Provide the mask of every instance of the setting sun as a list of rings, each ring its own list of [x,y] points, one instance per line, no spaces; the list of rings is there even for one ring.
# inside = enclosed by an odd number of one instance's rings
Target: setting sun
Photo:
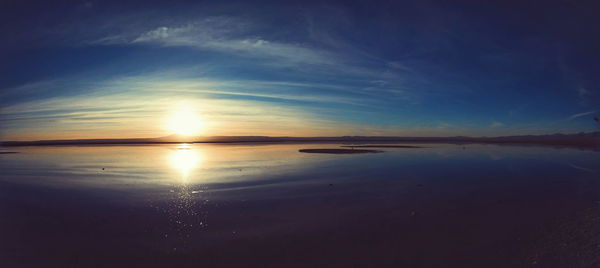
[[[188,136],[196,135],[201,131],[203,126],[201,118],[196,114],[188,107],[180,108],[169,117],[167,121],[167,126],[168,130],[176,134]]]
[[[127,1],[122,0],[0,0],[0,205],[0,267],[141,267],[148,268],[209,266],[213,268],[246,267],[401,267],[494,268],[517,267],[566,268],[600,267],[600,1],[446,0],[187,1],[177,0]]]

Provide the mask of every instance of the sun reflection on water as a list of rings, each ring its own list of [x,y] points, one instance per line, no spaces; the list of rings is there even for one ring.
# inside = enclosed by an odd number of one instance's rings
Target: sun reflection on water
[[[168,161],[171,167],[176,171],[177,175],[173,187],[170,191],[170,200],[166,211],[168,214],[170,224],[170,228],[166,229],[163,234],[172,243],[168,245],[174,250],[181,251],[186,251],[190,240],[190,235],[200,228],[206,228],[207,225],[206,212],[203,207],[208,201],[204,195],[204,186],[191,183],[198,174],[193,174],[195,169],[199,168],[203,160],[201,148],[188,144],[181,144],[174,149],[168,156]]]
[[[188,144],[183,144],[178,146],[174,152],[170,156],[170,162],[171,166],[179,172],[181,176],[180,179],[182,183],[188,183],[191,171],[199,166],[202,160],[201,155]]]

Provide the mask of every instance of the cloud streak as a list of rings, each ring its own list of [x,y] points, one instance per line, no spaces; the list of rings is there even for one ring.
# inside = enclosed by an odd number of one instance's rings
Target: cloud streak
[[[141,45],[145,44],[169,47],[189,47],[202,50],[207,50],[228,53],[233,53],[239,56],[258,58],[267,58],[275,60],[283,60],[289,64],[331,65],[339,61],[338,56],[330,52],[309,47],[305,45],[287,43],[274,40],[269,40],[256,34],[256,26],[251,23],[228,17],[220,16],[216,17],[210,17],[180,26],[163,25],[149,31],[134,33],[137,31],[103,37],[89,43],[108,45],[120,44]]]
[[[596,114],[599,111],[587,111],[589,112],[584,112],[572,115],[569,118],[569,120],[572,120],[580,117],[584,117],[584,116]]]
[[[274,76],[289,76],[294,79],[309,80],[319,79],[328,80],[335,79],[339,83],[354,84],[353,88],[362,83],[360,89],[364,95],[375,92],[400,100],[415,100],[420,95],[444,92],[442,87],[420,87],[419,91],[405,90],[425,83],[426,77],[398,61],[388,62],[347,44],[340,40],[332,41],[334,37],[321,40],[312,40],[295,42],[279,37],[269,37],[269,33],[275,31],[255,22],[224,16],[210,16],[206,18],[175,24],[164,24],[149,30],[145,29],[130,28],[115,35],[110,35],[88,42],[89,45],[109,45],[146,46],[181,48],[190,48],[205,52],[218,53],[232,57],[251,59],[253,67],[269,72]],[[368,84],[372,81],[385,82],[375,86]],[[301,32],[302,29],[293,29]],[[321,32],[320,36],[327,35]]]

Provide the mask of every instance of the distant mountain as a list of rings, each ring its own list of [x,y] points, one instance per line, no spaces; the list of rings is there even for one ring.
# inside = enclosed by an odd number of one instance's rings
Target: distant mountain
[[[500,137],[468,137],[464,136],[444,137],[401,137],[379,136],[353,136],[331,137],[279,137],[257,136],[220,136],[199,138],[196,142],[215,142],[213,143],[224,142],[426,142],[436,142],[440,143],[444,142],[453,143],[514,143],[543,144],[569,145],[592,146],[600,146],[600,132],[592,132],[590,133],[566,134],[538,135],[504,136]]]
[[[172,135],[168,136],[155,138],[140,138],[118,139],[83,139],[61,140],[50,140],[28,141],[8,141],[0,142],[0,145],[9,146],[50,145],[76,145],[80,144],[84,145],[103,144],[141,144],[164,143],[190,143],[195,141],[199,138],[195,137],[178,135]]]
[[[198,138],[198,137],[173,134],[174,135],[164,136],[165,137],[152,138],[149,140],[156,142],[170,142],[168,143],[175,142],[193,142],[199,139]]]
[[[484,143],[507,144],[539,144],[600,147],[600,132],[583,133],[571,134],[531,135],[492,137],[467,137],[463,136],[447,137],[401,137],[379,136],[353,136],[331,137],[280,137],[258,136],[222,136],[196,137],[176,135],[154,138],[110,139],[93,139],[59,140],[23,141],[9,141],[1,142],[0,145],[7,146],[57,145],[77,145],[110,144],[149,144],[172,143],[240,143],[261,142],[265,143],[296,142],[398,142],[449,143]]]

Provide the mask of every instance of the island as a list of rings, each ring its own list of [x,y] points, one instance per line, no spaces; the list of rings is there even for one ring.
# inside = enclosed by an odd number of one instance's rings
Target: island
[[[331,154],[353,154],[372,153],[379,153],[383,151],[374,150],[358,149],[300,149],[299,152],[306,153],[310,153]]]

